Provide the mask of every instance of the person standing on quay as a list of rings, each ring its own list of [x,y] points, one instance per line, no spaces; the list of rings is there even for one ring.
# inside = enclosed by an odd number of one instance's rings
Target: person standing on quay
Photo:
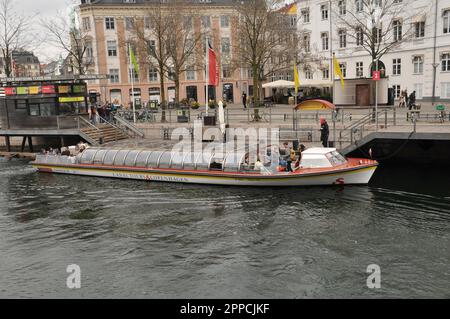
[[[242,100],[244,107],[245,110],[247,107],[247,95],[245,91],[242,96]]]
[[[320,119],[321,129],[321,141],[323,145],[323,147],[328,147],[329,129],[329,127],[327,121],[323,118]]]

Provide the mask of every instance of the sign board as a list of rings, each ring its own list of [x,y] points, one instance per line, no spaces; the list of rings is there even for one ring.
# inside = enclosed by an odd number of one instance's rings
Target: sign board
[[[58,88],[58,92],[61,93],[65,94],[70,93],[70,86],[66,85],[60,85]]]
[[[39,86],[31,86],[33,87],[29,87],[29,94],[31,95],[35,95],[40,94],[41,89],[40,88]]]
[[[51,85],[47,86],[43,86],[42,89],[42,93],[45,94],[54,94],[56,93],[55,86]]]
[[[27,95],[28,93],[28,87],[17,87],[17,95]]]
[[[381,77],[381,72],[379,71],[373,71],[372,76],[372,80],[376,81],[380,81]]]
[[[23,82],[58,81],[62,81],[85,80],[104,80],[109,79],[109,75],[95,74],[90,75],[57,76],[49,76],[27,77],[13,77],[1,79],[0,82]]]
[[[60,97],[59,100],[60,103],[64,103],[79,102],[83,102],[85,101],[85,97]]]

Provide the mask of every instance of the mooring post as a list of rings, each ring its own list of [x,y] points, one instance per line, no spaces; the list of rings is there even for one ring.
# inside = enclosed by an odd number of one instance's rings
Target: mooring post
[[[35,151],[33,150],[32,137],[30,136],[28,136],[28,141],[30,152],[32,153]]]
[[[5,136],[5,141],[7,152],[10,152],[11,150],[10,142],[10,138],[9,136]]]

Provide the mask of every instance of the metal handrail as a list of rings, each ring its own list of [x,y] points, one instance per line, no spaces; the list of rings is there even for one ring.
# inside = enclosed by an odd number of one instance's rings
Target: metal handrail
[[[135,133],[138,136],[142,138],[146,137],[145,136],[145,134],[135,126],[126,120],[116,114],[114,114],[113,117],[116,121],[123,125],[128,129]]]
[[[100,132],[102,131],[98,128],[98,127],[94,125],[90,122],[82,117],[78,117],[78,123],[80,123],[79,121],[81,120],[83,123],[89,127],[90,127]]]

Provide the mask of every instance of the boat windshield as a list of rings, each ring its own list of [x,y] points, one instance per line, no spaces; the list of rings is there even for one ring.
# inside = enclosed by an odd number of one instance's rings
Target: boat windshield
[[[347,161],[344,156],[342,156],[339,152],[336,151],[326,154],[327,159],[328,159],[333,166],[338,166],[343,165],[347,163]]]

